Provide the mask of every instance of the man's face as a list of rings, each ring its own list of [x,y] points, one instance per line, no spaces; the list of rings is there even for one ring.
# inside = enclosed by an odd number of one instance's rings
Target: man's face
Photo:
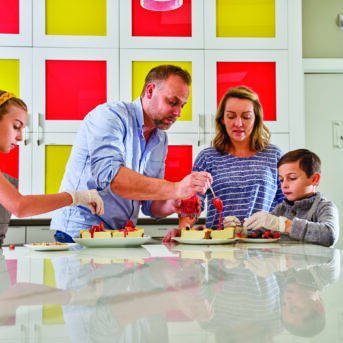
[[[284,194],[289,201],[295,201],[312,195],[315,191],[317,183],[316,180],[315,174],[308,178],[306,174],[299,166],[299,161],[287,163],[281,165],[278,170],[282,190]]]
[[[149,101],[147,105],[146,112],[147,115],[156,128],[163,130],[169,129],[174,122],[181,116],[181,110],[186,103],[189,95],[189,87],[179,76],[171,75],[166,80],[155,83],[149,84],[146,89],[146,96]]]

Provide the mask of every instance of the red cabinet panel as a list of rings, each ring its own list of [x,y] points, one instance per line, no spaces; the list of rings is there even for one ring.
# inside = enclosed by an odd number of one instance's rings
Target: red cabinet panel
[[[10,175],[18,179],[19,177],[19,147],[17,146],[8,153],[0,153],[0,171]]]
[[[68,60],[46,60],[46,120],[82,120],[87,113],[98,105],[105,102],[107,98],[106,73],[106,61],[90,61]]]
[[[139,0],[132,0],[132,36],[177,37],[192,37],[192,0],[184,0],[182,6],[176,9],[167,11],[148,10],[142,7]]]
[[[0,34],[19,34],[19,0],[0,0]]]
[[[220,100],[227,90],[232,87],[242,86],[246,86],[250,88],[259,95],[260,101],[262,105],[264,114],[264,120],[269,121],[276,121],[277,116],[276,109],[276,62],[217,62],[217,104],[219,104]]]
[[[168,152],[166,162],[165,179],[173,182],[182,180],[185,176],[191,173],[192,169],[192,146],[168,146]]]

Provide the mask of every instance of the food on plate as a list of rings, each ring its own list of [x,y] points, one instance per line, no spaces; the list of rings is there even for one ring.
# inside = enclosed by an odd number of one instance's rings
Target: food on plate
[[[279,232],[275,232],[268,230],[266,231],[251,231],[246,235],[241,235],[237,234],[238,239],[239,238],[243,238],[266,239],[273,239],[280,238],[280,236]]]
[[[143,237],[144,235],[144,229],[140,228],[135,228],[133,223],[132,221],[128,221],[121,229],[117,230],[105,230],[102,221],[98,227],[98,225],[94,225],[88,230],[80,230],[80,238],[113,238],[136,237]]]
[[[234,238],[235,232],[235,228],[233,227],[228,227],[221,230],[212,230],[211,234],[211,238],[214,239],[230,239]]]
[[[211,234],[212,230],[207,228],[203,226],[197,226],[199,227],[195,228],[186,227],[181,230],[181,238],[190,239],[211,239]]]
[[[181,238],[190,239],[233,239],[235,234],[235,228],[233,227],[228,227],[224,229],[220,230],[214,229],[210,229],[203,226],[199,226],[195,228],[186,227],[181,230]]]
[[[31,243],[31,245],[36,246],[57,246],[68,245],[68,243],[53,242],[51,243]]]

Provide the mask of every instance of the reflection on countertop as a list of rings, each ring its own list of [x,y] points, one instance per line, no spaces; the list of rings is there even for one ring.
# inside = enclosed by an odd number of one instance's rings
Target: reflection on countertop
[[[343,301],[339,291],[343,281],[340,275],[340,250],[311,245],[245,244],[208,246],[161,244],[157,243],[131,248],[92,249],[78,248],[62,252],[43,252],[31,251],[26,248],[2,249],[0,257],[0,337],[15,341],[20,339],[46,341],[53,336],[55,342],[251,342],[286,342],[296,337],[315,337],[336,342],[340,334],[337,322],[333,322],[342,307]]]

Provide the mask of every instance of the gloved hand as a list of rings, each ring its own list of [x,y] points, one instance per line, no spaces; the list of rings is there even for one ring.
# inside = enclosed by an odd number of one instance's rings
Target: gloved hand
[[[90,208],[92,212],[92,214],[97,214],[101,215],[104,214],[104,206],[102,198],[100,197],[96,189],[92,189],[90,190],[68,191],[66,192],[72,196],[73,202],[70,206],[82,205],[86,206]]]
[[[238,235],[245,236],[248,234],[247,228],[242,225],[238,225],[234,227],[236,228],[235,229],[234,231],[236,237]]]
[[[248,228],[254,229],[258,229],[262,227],[265,228],[269,230],[276,231],[285,232],[285,222],[287,218],[282,216],[278,217],[264,211],[254,213],[251,217],[244,219],[244,226]]]
[[[238,226],[236,225],[241,225],[241,223],[239,219],[237,217],[233,216],[228,216],[224,218],[223,223],[224,229],[225,227]]]

